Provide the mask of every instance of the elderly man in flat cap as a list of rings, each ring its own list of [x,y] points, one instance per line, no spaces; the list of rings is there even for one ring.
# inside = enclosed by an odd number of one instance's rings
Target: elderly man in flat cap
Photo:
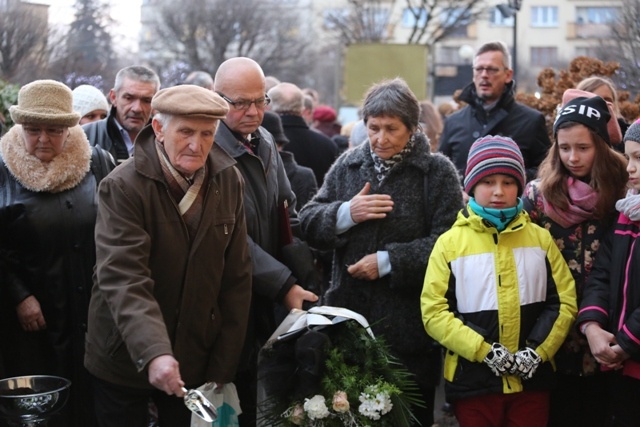
[[[243,181],[233,159],[213,143],[217,127],[228,111],[226,102],[212,91],[190,84],[161,90],[153,97],[152,106],[157,112],[151,124],[142,130],[135,145],[135,155],[106,177],[100,186],[96,233],[97,259],[88,328],[85,365],[94,378],[96,410],[101,427],[120,426],[148,426],[148,401],[152,398],[158,410],[159,424],[165,426],[189,426],[190,413],[183,404],[183,387],[194,388],[206,382],[227,383],[233,380],[244,340],[251,298],[251,265],[248,248],[243,200]]]

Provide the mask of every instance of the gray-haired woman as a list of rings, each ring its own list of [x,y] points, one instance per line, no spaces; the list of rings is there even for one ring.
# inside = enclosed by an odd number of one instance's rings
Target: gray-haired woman
[[[11,117],[16,124],[0,141],[0,352],[7,377],[42,374],[61,376],[72,380],[71,399],[62,416],[52,419],[49,425],[90,426],[92,406],[87,400],[87,378],[83,365],[84,337],[95,255],[93,235],[97,208],[96,190],[98,181],[114,167],[109,154],[100,149],[90,147],[84,132],[78,124],[80,116],[72,110],[72,91],[64,84],[51,80],[38,80],[22,87],[18,96],[18,104],[10,108]]]
[[[319,250],[334,250],[331,286],[323,298],[324,304],[349,308],[365,316],[376,334],[384,338],[394,352],[414,375],[428,408],[414,408],[414,413],[423,425],[432,425],[435,387],[440,375],[440,352],[426,333],[422,324],[419,302],[428,258],[438,235],[449,229],[462,205],[460,179],[453,164],[444,156],[430,153],[427,137],[419,130],[419,103],[403,79],[398,78],[373,85],[366,94],[362,111],[368,134],[368,141],[342,155],[330,169],[319,192],[300,212],[301,224],[310,244]]]

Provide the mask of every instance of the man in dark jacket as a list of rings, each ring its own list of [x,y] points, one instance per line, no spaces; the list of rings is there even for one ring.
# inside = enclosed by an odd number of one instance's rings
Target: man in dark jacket
[[[336,144],[328,137],[322,133],[311,130],[302,117],[304,106],[304,93],[296,85],[289,83],[280,83],[271,89],[268,94],[271,99],[271,110],[280,115],[285,134],[290,141],[283,149],[294,154],[295,160],[301,165],[311,168],[314,172],[318,186],[322,186],[325,174],[338,156],[338,149]]]
[[[527,180],[533,179],[551,144],[546,128],[544,116],[539,112],[515,101],[513,74],[510,55],[506,46],[501,42],[489,42],[480,47],[475,56],[473,67],[473,82],[464,89],[459,98],[469,105],[446,118],[444,129],[440,139],[439,151],[451,158],[462,178],[465,172],[469,149],[475,140],[488,135],[500,135],[510,137],[518,144],[525,161]]]
[[[318,189],[316,178],[312,169],[299,165],[296,161],[293,153],[283,150],[289,142],[287,137],[284,132],[280,116],[272,111],[265,111],[264,114],[262,125],[273,137],[276,144],[292,189],[296,197],[296,210],[298,211],[314,196]]]
[[[257,351],[275,330],[274,302],[281,303],[288,311],[294,308],[301,309],[304,301],[317,301],[317,296],[301,287],[289,268],[277,259],[280,247],[281,230],[278,218],[287,202],[292,225],[299,224],[294,209],[296,198],[292,191],[280,157],[270,134],[260,126],[269,99],[265,93],[265,77],[259,64],[249,58],[237,57],[223,62],[218,69],[214,81],[214,90],[228,102],[230,110],[216,132],[216,142],[235,159],[245,181],[244,201],[253,269],[253,290],[251,315],[243,357],[236,382],[243,412],[240,418],[240,426],[256,424],[257,379]]]
[[[149,425],[148,399],[153,400],[158,410],[159,423],[164,426],[189,426],[191,416],[180,396],[184,396],[183,387],[194,388],[206,383],[226,384],[233,381],[240,358],[249,316],[251,296],[251,262],[247,239],[243,197],[243,180],[232,158],[213,142],[216,129],[228,109],[224,100],[211,91],[190,84],[160,90],[153,99],[152,106],[158,112],[151,125],[142,130],[135,146],[135,155],[109,174],[100,185],[96,232],[96,263],[86,339],[85,366],[93,376],[96,414],[101,427],[123,426],[144,427]]]
[[[116,75],[114,87],[110,90],[109,99],[112,105],[108,117],[102,120],[84,125],[83,128],[91,145],[101,147],[110,152],[118,165],[133,155],[133,145],[138,134],[148,123],[152,112],[151,103],[152,98],[160,87],[159,76],[152,70],[143,66],[130,66],[120,70]]]

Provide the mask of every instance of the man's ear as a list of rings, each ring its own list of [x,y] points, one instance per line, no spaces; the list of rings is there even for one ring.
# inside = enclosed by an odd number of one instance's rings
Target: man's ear
[[[158,141],[162,143],[164,142],[164,135],[163,126],[161,122],[159,121],[154,117],[151,124],[155,134]]]
[[[111,105],[115,105],[116,103],[117,95],[114,89],[112,87],[109,92],[109,98]]]

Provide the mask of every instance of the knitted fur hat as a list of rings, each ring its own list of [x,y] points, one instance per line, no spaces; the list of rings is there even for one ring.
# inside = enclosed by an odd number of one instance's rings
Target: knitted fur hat
[[[476,140],[470,148],[467,163],[464,181],[464,188],[466,193],[471,195],[474,187],[480,180],[487,176],[495,174],[503,174],[515,178],[519,188],[519,195],[522,194],[526,180],[524,160],[520,150],[516,143],[511,138],[500,136],[486,136]]]
[[[556,136],[558,127],[561,123],[568,122],[577,122],[586,126],[591,129],[604,139],[607,144],[619,144],[622,140],[622,134],[611,103],[607,102],[597,95],[590,92],[574,89],[567,89],[563,95],[562,106],[558,113],[553,127],[554,137]]]
[[[83,117],[92,111],[99,110],[109,111],[109,105],[105,96],[100,90],[93,86],[89,85],[80,85],[73,90],[73,109]]]
[[[640,120],[637,121],[630,125],[625,134],[624,138],[624,142],[629,141],[637,142],[640,143]]]
[[[34,123],[34,124],[57,125],[69,127],[77,125],[81,116],[73,110],[73,100],[72,91],[65,85],[59,82],[52,80],[37,80],[22,87],[19,92],[18,97],[18,104],[10,107],[9,111],[12,119],[17,124]]]
[[[229,109],[227,103],[221,96],[210,90],[194,85],[180,85],[164,89],[157,92],[152,99],[151,106],[160,113],[174,116],[182,116],[198,118],[215,119],[224,119]]]

